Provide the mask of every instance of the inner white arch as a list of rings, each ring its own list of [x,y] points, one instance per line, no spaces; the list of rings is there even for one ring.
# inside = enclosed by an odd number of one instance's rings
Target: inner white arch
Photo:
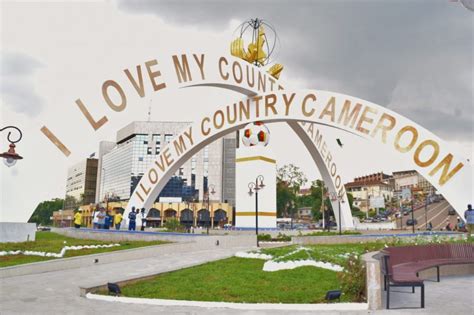
[[[265,114],[252,111],[249,116],[241,117],[238,121],[230,122],[226,120],[217,128],[211,128],[201,133],[203,121],[211,122],[214,114],[226,111],[229,106],[217,106],[214,111],[200,117],[188,128],[174,139],[185,139],[187,131],[193,135],[192,143],[187,143],[186,148],[182,152],[173,154],[173,143],[169,144],[157,158],[157,163],[151,167],[141,180],[130,200],[129,206],[142,207],[148,208],[152,204],[167,182],[182,164],[209,143],[251,122],[259,121],[268,122],[278,122],[285,121],[290,123],[292,128],[307,146],[316,164],[322,164],[318,160],[318,153],[312,145],[313,141],[298,125],[299,120],[312,123],[330,125],[348,132],[357,134],[371,140],[374,145],[382,145],[390,147],[393,143],[396,133],[408,126],[416,128],[418,134],[417,143],[422,143],[426,141],[435,141],[440,149],[439,159],[433,164],[420,166],[413,161],[413,152],[416,146],[410,152],[397,149],[393,146],[393,152],[398,154],[399,158],[407,161],[436,187],[455,208],[460,214],[463,204],[469,203],[469,189],[472,185],[472,168],[471,164],[466,164],[447,182],[443,183],[439,178],[442,170],[430,175],[433,166],[446,154],[452,155],[448,144],[415,123],[378,105],[346,95],[324,91],[312,90],[300,90],[298,91],[281,91],[257,96],[261,100],[273,100],[275,111],[265,111]],[[340,123],[324,121],[319,115],[322,105],[327,103],[331,98],[348,101],[354,104],[361,103],[372,108],[378,115],[389,114],[397,120],[395,131],[383,137],[373,137],[361,131]],[[308,115],[309,107],[304,111],[301,107],[310,94],[316,96],[311,111],[318,109],[318,115]],[[352,225],[350,211],[344,210],[341,225],[346,228]],[[294,96],[293,104],[297,104],[289,110],[285,106],[284,100]],[[464,159],[454,155],[453,165],[460,164]],[[164,168],[163,156],[168,155],[168,162]],[[320,171],[323,175],[326,167],[320,167]],[[342,108],[342,103],[337,106]]]

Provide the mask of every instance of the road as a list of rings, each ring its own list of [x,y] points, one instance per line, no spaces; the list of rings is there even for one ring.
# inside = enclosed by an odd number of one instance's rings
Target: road
[[[453,209],[451,206],[446,200],[442,200],[442,201],[428,205],[425,216],[425,208],[423,207],[414,211],[414,216],[417,221],[416,230],[426,230],[426,222],[432,222],[433,230],[440,230],[444,229],[449,221],[453,226],[456,225],[458,215],[448,215],[448,210]],[[410,229],[413,227],[407,225],[407,220],[412,218],[411,212],[410,214],[403,216],[402,223],[402,229]],[[397,227],[400,228],[400,219],[397,219]],[[426,216],[427,221],[425,219]]]

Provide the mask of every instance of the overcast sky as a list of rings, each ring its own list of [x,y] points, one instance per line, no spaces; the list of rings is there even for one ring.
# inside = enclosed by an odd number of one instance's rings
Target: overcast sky
[[[462,154],[472,157],[474,137],[473,74],[473,13],[458,3],[447,0],[425,1],[253,1],[112,1],[25,3],[2,1],[1,6],[0,85],[1,125],[13,124],[22,128],[26,137],[16,147],[25,158],[12,168],[1,167],[1,220],[17,221],[26,220],[39,201],[64,195],[67,167],[95,152],[99,140],[113,140],[116,131],[132,120],[145,120],[149,100],[153,101],[152,118],[156,120],[190,120],[194,118],[186,109],[186,100],[201,92],[183,92],[178,96],[165,93],[129,108],[126,117],[107,112],[111,121],[107,128],[93,132],[78,112],[74,102],[79,97],[94,102],[98,97],[97,89],[104,80],[124,69],[157,55],[164,56],[191,49],[226,53],[236,27],[245,20],[256,17],[269,21],[276,28],[280,42],[276,61],[285,65],[281,78],[295,87],[335,91],[359,97],[389,108],[411,119],[457,147]],[[379,170],[390,172],[404,167],[380,152],[371,152],[371,146],[359,140],[350,141],[345,148],[368,152],[371,159],[359,159],[345,162],[345,180]],[[319,175],[302,145],[296,145],[290,157],[287,150],[275,144],[276,139],[289,139],[289,128],[283,125],[272,127],[272,147],[280,164],[297,161],[311,180]],[[40,134],[39,127],[49,123],[65,140],[77,142],[73,155],[67,159]],[[220,91],[198,96],[214,101],[229,99],[228,92]],[[2,132],[0,151],[4,151],[8,145]],[[171,109],[162,105],[177,100],[183,100]],[[94,114],[102,114],[103,110],[90,106]]]

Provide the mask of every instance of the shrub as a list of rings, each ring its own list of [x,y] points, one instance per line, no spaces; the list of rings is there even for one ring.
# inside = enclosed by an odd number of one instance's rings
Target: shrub
[[[269,234],[258,234],[258,240],[261,241],[271,241],[272,239],[271,235]]]
[[[291,241],[291,236],[284,234],[280,232],[277,236],[277,240],[280,241]]]
[[[351,297],[351,300],[358,302],[364,302],[366,299],[365,295],[366,285],[366,274],[365,265],[362,261],[360,257],[352,253],[348,258],[346,262],[343,267],[344,269],[342,272],[338,273],[338,277],[341,284],[341,288],[343,293]]]
[[[179,231],[183,229],[181,225],[179,220],[175,218],[170,218],[165,222],[164,227],[169,231]]]

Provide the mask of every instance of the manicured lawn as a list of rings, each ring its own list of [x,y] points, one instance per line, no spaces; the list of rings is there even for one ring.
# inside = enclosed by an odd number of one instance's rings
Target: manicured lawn
[[[268,272],[262,270],[265,261],[258,259],[250,259],[234,257],[198,266],[160,275],[152,279],[142,281],[122,287],[123,296],[134,297],[207,301],[218,301],[256,303],[315,303],[324,302],[324,298],[327,291],[333,289],[339,289],[339,285],[336,272],[313,267],[302,267],[291,270]],[[343,300],[349,300],[344,295]]]
[[[194,267],[158,275],[154,278],[140,281],[122,286],[123,296],[131,297],[205,301],[255,303],[322,303],[326,302],[324,298],[328,290],[341,289],[342,285],[336,271],[314,267],[301,267],[289,270],[284,270],[272,272],[263,271],[264,260],[258,259],[233,257],[228,259],[221,260]],[[414,238],[412,242],[404,242],[399,239],[393,239],[370,243],[313,245],[299,246],[295,245],[278,248],[262,249],[261,253],[271,255],[276,262],[311,259],[339,265],[347,268],[348,256],[355,256],[359,259],[362,254],[371,251],[379,250],[386,246],[399,246],[417,244],[428,241]],[[342,294],[341,302],[357,301],[355,293]],[[365,276],[363,272],[358,276],[362,289],[365,288]],[[439,239],[439,242],[459,242],[447,239]],[[351,274],[352,269],[343,273]],[[100,294],[108,294],[104,290]],[[344,283],[346,289],[349,283]],[[345,289],[344,292],[353,292]]]
[[[118,242],[78,239],[72,238],[51,232],[36,232],[36,241],[32,242],[12,243],[0,243],[0,251],[14,251],[18,250],[27,251],[25,250],[35,251],[59,253],[64,246],[93,245],[115,244],[117,243],[121,245],[116,247],[92,249],[70,250],[66,251],[65,257],[71,257],[115,251],[153,245],[158,245],[166,243],[162,241],[122,241]],[[0,267],[4,267],[28,263],[55,259],[59,259],[61,258],[19,255],[10,255],[8,256],[0,256]]]

